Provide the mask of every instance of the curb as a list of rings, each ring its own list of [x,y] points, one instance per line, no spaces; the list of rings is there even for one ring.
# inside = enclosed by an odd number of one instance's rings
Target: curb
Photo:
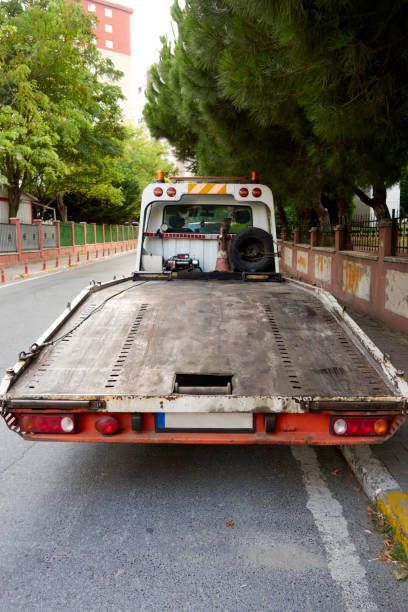
[[[396,538],[402,545],[406,554],[408,555],[408,494],[404,492],[381,461],[374,455],[369,446],[341,446],[340,450],[363,489],[369,499],[385,517],[393,529]]]

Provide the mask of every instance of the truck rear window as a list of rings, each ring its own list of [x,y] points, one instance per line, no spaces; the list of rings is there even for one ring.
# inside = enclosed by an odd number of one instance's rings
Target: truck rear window
[[[189,206],[177,205],[169,205],[164,208],[163,223],[168,226],[167,232],[172,233],[188,233],[211,234],[218,234],[222,223],[226,224],[227,233],[238,233],[247,228],[252,226],[252,212],[250,207],[246,206],[230,205],[226,206],[218,205],[193,205]]]

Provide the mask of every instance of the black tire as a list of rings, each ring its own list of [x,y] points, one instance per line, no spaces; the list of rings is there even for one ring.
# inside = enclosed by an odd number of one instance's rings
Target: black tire
[[[229,243],[228,250],[228,254],[230,265],[236,270],[240,272],[264,272],[275,271],[274,250],[274,245],[272,237],[269,233],[262,229],[254,227],[241,232]]]

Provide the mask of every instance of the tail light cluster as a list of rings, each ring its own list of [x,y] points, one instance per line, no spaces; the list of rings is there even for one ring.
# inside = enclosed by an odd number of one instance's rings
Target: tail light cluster
[[[19,417],[19,424],[22,430],[27,433],[57,433],[64,434],[75,433],[76,426],[75,419],[73,414],[66,414],[58,415],[50,414],[44,415],[28,414],[24,414]]]
[[[254,187],[252,190],[252,196],[256,198],[259,198],[262,194],[262,190],[258,187]],[[239,195],[243,198],[248,197],[249,193],[249,189],[245,187],[241,187],[239,191]]]
[[[334,435],[345,437],[360,436],[383,436],[388,433],[392,419],[392,417],[388,416],[360,417],[353,417],[343,416],[341,417],[331,417],[330,430]]]

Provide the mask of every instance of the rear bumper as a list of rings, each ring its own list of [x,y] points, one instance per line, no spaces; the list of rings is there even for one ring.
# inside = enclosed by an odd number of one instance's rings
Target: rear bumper
[[[277,414],[274,430],[268,434],[266,430],[266,414],[254,414],[254,431],[249,433],[233,432],[207,432],[203,431],[187,432],[157,432],[154,413],[147,413],[140,415],[140,430],[132,429],[132,413],[83,412],[79,411],[74,413],[76,424],[75,432],[69,434],[29,433],[19,432],[24,439],[34,441],[121,443],[166,444],[205,444],[228,445],[250,444],[265,445],[313,445],[376,444],[384,442],[394,434],[407,417],[401,414],[392,415],[390,428],[386,436],[339,436],[330,432],[330,417],[336,413],[324,414]],[[108,413],[119,421],[118,431],[113,435],[103,435],[96,430],[95,423],[97,418]],[[12,429],[17,429],[20,414],[27,414],[26,410],[12,412],[16,420]],[[346,416],[342,411],[338,416]],[[46,411],[50,414],[56,411]]]

